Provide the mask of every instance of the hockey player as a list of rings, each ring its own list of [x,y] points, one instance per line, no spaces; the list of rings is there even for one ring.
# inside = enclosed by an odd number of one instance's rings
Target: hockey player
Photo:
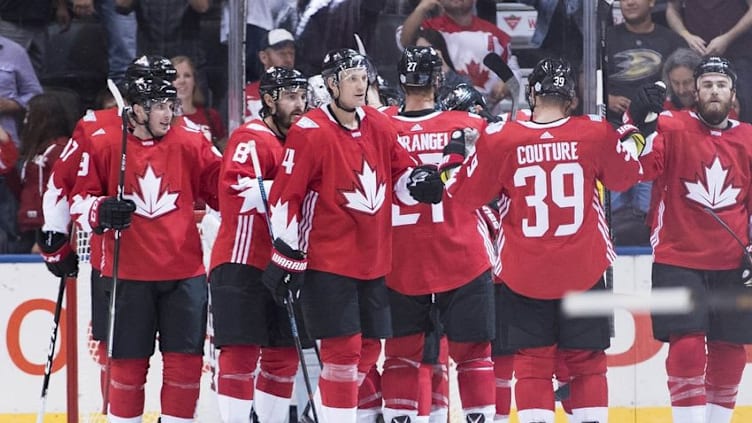
[[[126,98],[133,107],[128,116],[127,155],[123,201],[117,198],[121,150],[121,134],[111,133],[89,146],[89,159],[73,190],[73,215],[85,230],[103,234],[102,275],[107,297],[112,293],[113,274],[117,270],[118,282],[116,290],[112,353],[109,386],[109,418],[111,422],[140,422],[144,406],[144,386],[157,331],[163,359],[161,422],[166,423],[189,422],[193,420],[198,397],[206,323],[207,290],[199,237],[194,219],[193,204],[200,199],[217,208],[216,193],[220,163],[219,154],[198,130],[183,125],[171,126],[177,93],[168,80],[147,76],[127,81]],[[113,243],[115,230],[123,231],[118,268],[114,270]]]
[[[85,176],[90,156],[89,145],[107,137],[122,136],[122,119],[115,107],[101,110],[88,111],[78,122],[59,159],[54,164],[43,198],[44,225],[38,236],[38,243],[42,250],[41,254],[50,272],[59,277],[76,274],[78,269],[78,258],[75,251],[70,247],[69,232],[71,228],[70,207],[72,200],[71,193],[78,177]],[[101,236],[91,233],[89,239],[91,271],[90,281],[92,324],[92,337],[97,342],[97,359],[101,366],[100,379],[103,389],[106,382],[104,367],[106,360],[107,316],[109,303],[104,292],[104,285],[100,279],[101,255]],[[169,80],[174,79],[176,73],[170,61],[159,56],[142,56],[131,62],[126,71],[125,81],[134,81],[141,77],[158,77]]]
[[[212,253],[210,283],[214,323],[215,343],[220,350],[218,382],[219,408],[223,423],[247,423],[253,406],[261,423],[282,423],[287,420],[294,379],[299,361],[292,337],[286,309],[276,304],[270,293],[261,282],[261,276],[270,259],[272,245],[264,215],[265,211],[250,154],[250,142],[255,142],[267,193],[272,180],[279,171],[286,136],[291,125],[306,111],[307,81],[299,71],[273,66],[261,74],[260,91],[264,103],[261,110],[262,119],[254,119],[235,130],[230,138],[222,166],[219,193],[222,221]],[[261,362],[254,394],[254,373],[260,355]]]
[[[419,386],[419,364],[423,360],[425,335],[436,324],[440,325],[448,338],[449,354],[457,364],[459,390],[464,414],[469,422],[492,422],[494,413],[494,381],[490,342],[493,337],[493,294],[490,267],[493,250],[486,225],[476,212],[458,208],[451,199],[434,205],[419,204],[410,206],[393,205],[393,270],[387,275],[394,336],[386,341],[382,386],[385,403],[384,418],[386,422],[416,422],[418,414],[418,392],[424,390],[431,391],[431,385]],[[464,127],[482,130],[486,123],[479,116],[460,111],[436,111],[436,93],[442,82],[441,58],[432,47],[406,47],[398,64],[399,80],[406,94],[404,105],[392,121],[397,128],[400,143],[418,163],[439,165],[443,150],[455,132],[461,134]],[[416,243],[426,247],[415,250]]]
[[[299,296],[305,322],[310,336],[321,340],[320,351],[323,366],[317,392],[319,420],[330,423],[356,422],[359,385],[377,361],[380,351],[380,339],[391,335],[390,311],[384,277],[391,268],[391,206],[393,194],[414,204],[406,185],[411,173],[406,172],[413,163],[406,151],[396,141],[397,135],[388,118],[375,109],[364,105],[368,81],[367,61],[364,56],[350,49],[330,51],[323,60],[322,75],[332,98],[330,103],[307,113],[292,126],[287,137],[282,161],[270,193],[270,203],[274,240],[271,261],[261,278],[280,303],[286,299],[289,291]]]
[[[497,284],[497,336],[505,348],[514,350],[515,396],[521,423],[554,422],[554,398],[551,381],[554,374],[558,349],[571,373],[571,398],[575,422],[607,422],[608,408],[605,349],[609,344],[608,318],[571,319],[560,314],[560,301],[565,292],[603,289],[603,272],[615,257],[594,182],[600,180],[610,189],[624,189],[639,180],[641,168],[635,157],[644,140],[633,126],[620,128],[618,133],[606,122],[595,116],[567,117],[566,113],[575,94],[574,76],[568,62],[557,59],[544,59],[535,66],[529,77],[529,101],[533,112],[531,121],[499,122],[488,126],[461,167],[457,167],[464,159],[461,151],[445,150],[442,179],[452,175],[446,183],[446,198],[471,211],[500,195],[501,230],[497,239],[503,284]],[[441,183],[432,178],[423,184]],[[437,201],[427,195],[422,201]]]
[[[653,214],[651,241],[654,252],[651,284],[655,288],[687,286],[702,303],[689,314],[652,316],[655,339],[670,343],[666,366],[674,422],[691,423],[722,423],[731,421],[739,385],[746,362],[744,344],[752,343],[752,335],[748,329],[752,323],[752,315],[749,311],[727,310],[705,305],[704,300],[716,292],[732,296],[747,291],[743,270],[749,270],[749,258],[711,214],[717,215],[743,243],[749,243],[750,202],[749,189],[752,179],[752,145],[748,142],[752,136],[752,126],[728,118],[736,92],[736,74],[729,60],[710,56],[699,63],[694,72],[697,100],[696,111],[666,111],[658,118],[656,136],[650,137],[642,161],[647,179],[654,179],[657,207]],[[728,241],[709,244],[707,240]]]

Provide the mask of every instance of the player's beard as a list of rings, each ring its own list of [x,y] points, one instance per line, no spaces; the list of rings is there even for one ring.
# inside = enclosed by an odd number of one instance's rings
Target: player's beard
[[[704,121],[712,125],[717,125],[724,121],[728,116],[733,102],[730,99],[726,101],[719,100],[715,101],[700,102],[697,104],[698,112]]]
[[[282,128],[279,129],[286,131],[302,116],[304,110],[295,110],[290,113],[282,116],[277,120],[277,124]]]

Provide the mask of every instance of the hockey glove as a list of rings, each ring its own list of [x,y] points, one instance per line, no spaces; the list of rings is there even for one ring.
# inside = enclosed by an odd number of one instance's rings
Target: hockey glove
[[[743,254],[740,269],[740,274],[742,282],[744,286],[752,288],[752,256],[750,255],[752,252],[752,245],[748,245],[746,248],[746,252]]]
[[[657,115],[663,111],[663,105],[666,99],[667,93],[666,86],[660,80],[659,82],[642,85],[638,90],[636,98],[631,101],[629,108],[629,115],[633,123],[639,127],[643,132],[648,134],[654,132],[657,119]]]
[[[94,232],[98,234],[102,234],[107,229],[123,230],[129,227],[132,222],[132,215],[136,208],[135,203],[128,199],[118,200],[114,197],[105,197],[97,199],[90,210],[89,219],[90,224]]]
[[[49,271],[54,275],[58,277],[76,276],[78,272],[78,257],[71,247],[67,235],[56,232],[46,232],[39,230],[36,235],[37,242],[41,250],[41,255]]]
[[[275,302],[280,305],[284,305],[288,296],[288,292],[292,292],[293,297],[297,297],[299,291],[302,286],[304,273],[307,266],[307,262],[303,252],[299,250],[295,250],[279,238],[274,240],[271,259],[262,276],[262,282],[270,291]]]
[[[629,124],[625,124],[616,129],[623,147],[634,154],[635,159],[641,155],[646,145],[646,141],[643,135],[636,126]]]
[[[426,164],[416,167],[410,174],[407,183],[407,187],[412,197],[419,202],[437,204],[441,202],[443,196],[444,184],[441,180],[437,166],[430,164]]]

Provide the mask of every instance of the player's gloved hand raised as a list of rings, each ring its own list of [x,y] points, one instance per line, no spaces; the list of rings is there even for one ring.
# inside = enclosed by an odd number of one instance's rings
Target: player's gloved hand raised
[[[747,287],[752,288],[752,256],[750,255],[752,252],[752,245],[748,245],[746,248],[746,253],[742,256],[742,260],[740,268],[740,276],[743,284]]]
[[[663,110],[663,105],[667,96],[666,86],[663,82],[659,81],[655,83],[644,84],[638,90],[636,98],[631,101],[629,108],[629,115],[633,123],[642,129],[644,133],[653,133],[657,117]]]
[[[58,277],[75,276],[78,274],[78,257],[71,247],[67,235],[62,233],[54,232],[47,232],[39,230],[36,235],[36,240],[41,250],[41,255],[49,271],[54,275]]]
[[[107,229],[123,230],[129,227],[132,222],[132,215],[136,208],[135,203],[131,200],[127,199],[119,200],[115,197],[98,198],[90,210],[89,221],[94,232],[98,234],[102,233]]]
[[[295,250],[282,240],[278,238],[274,240],[271,259],[262,276],[262,282],[271,293],[276,303],[283,306],[288,296],[288,292],[292,292],[293,297],[297,297],[299,291],[303,283],[304,272],[307,266],[307,261],[303,252],[299,250]]]
[[[632,153],[635,157],[639,157],[642,153],[646,145],[646,141],[643,135],[636,126],[629,124],[625,124],[616,129],[623,147]]]
[[[444,188],[444,184],[441,179],[437,166],[432,164],[426,164],[417,167],[412,170],[407,181],[407,187],[411,196],[418,202],[437,204],[442,200]]]

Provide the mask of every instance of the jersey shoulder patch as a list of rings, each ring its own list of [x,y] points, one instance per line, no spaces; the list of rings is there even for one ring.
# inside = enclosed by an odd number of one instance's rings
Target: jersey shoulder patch
[[[295,124],[295,126],[297,126],[303,129],[310,129],[319,128],[319,126],[316,122],[309,118],[305,116],[302,116]]]
[[[601,122],[604,120],[602,116],[601,115],[591,114],[587,114],[588,118],[592,121]]]

